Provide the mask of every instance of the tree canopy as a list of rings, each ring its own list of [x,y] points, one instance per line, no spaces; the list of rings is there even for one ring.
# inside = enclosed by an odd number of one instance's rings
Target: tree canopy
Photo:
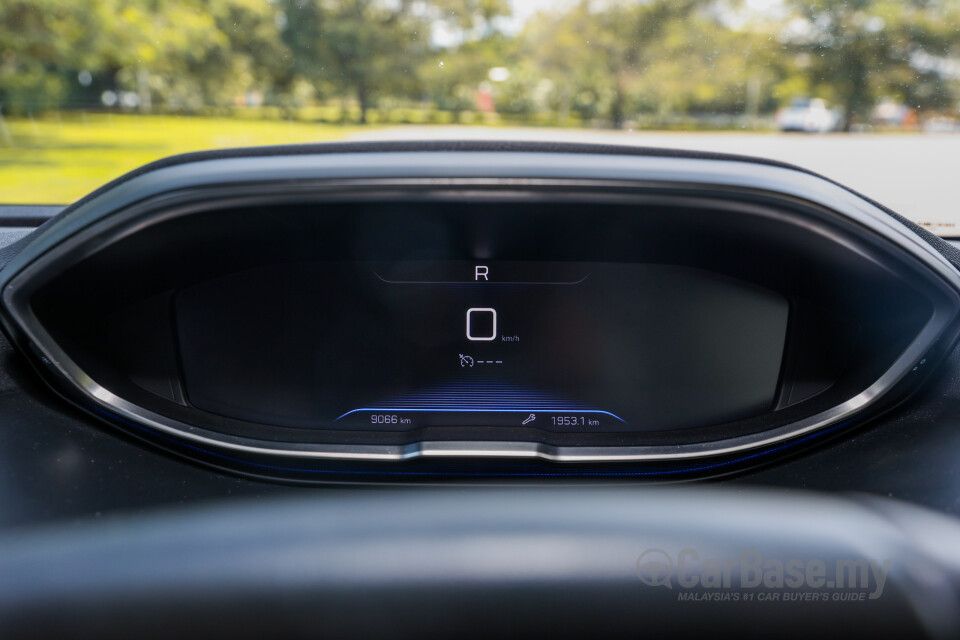
[[[960,97],[960,0],[783,0],[764,12],[736,0],[575,0],[532,16],[521,28],[507,19],[512,8],[507,0],[90,0],[4,0],[0,5],[0,109],[7,114],[71,108],[119,108],[189,113],[205,108],[243,104],[284,109],[335,103],[355,106],[363,123],[371,109],[401,105],[426,105],[449,112],[488,111],[533,121],[552,113],[557,123],[594,122],[617,128],[645,114],[766,114],[797,96],[821,97],[842,108],[849,123],[865,122],[878,101],[889,98],[915,109],[956,114]]]

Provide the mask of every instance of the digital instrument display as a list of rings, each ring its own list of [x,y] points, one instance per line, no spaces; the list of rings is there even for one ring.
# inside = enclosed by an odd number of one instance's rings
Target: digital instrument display
[[[788,303],[783,296],[748,283],[693,268],[658,264],[582,262],[516,262],[476,261],[324,262],[276,265],[233,274],[183,289],[175,297],[175,317],[188,402],[204,411],[256,423],[313,429],[399,431],[435,426],[524,427],[567,432],[653,431],[720,424],[769,410],[775,399],[787,327]]]

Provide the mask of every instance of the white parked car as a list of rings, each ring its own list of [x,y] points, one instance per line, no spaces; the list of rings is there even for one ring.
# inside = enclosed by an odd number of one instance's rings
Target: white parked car
[[[781,131],[798,131],[812,133],[824,133],[841,129],[843,125],[843,116],[837,108],[828,108],[826,102],[821,99],[795,98],[789,106],[778,111],[776,115],[776,122]]]

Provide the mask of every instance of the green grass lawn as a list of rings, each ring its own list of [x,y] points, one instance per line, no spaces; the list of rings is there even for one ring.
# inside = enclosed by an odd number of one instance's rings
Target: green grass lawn
[[[206,149],[275,144],[304,143],[336,140],[356,131],[356,127],[298,122],[248,120],[224,118],[95,114],[52,115],[34,119],[7,119],[0,126],[0,204],[59,204],[73,201],[112,179],[143,164],[169,155]]]

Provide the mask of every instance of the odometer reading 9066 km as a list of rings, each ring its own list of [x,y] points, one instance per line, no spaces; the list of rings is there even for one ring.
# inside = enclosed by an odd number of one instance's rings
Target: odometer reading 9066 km
[[[373,424],[411,424],[411,419],[391,414],[372,414],[369,421]]]

